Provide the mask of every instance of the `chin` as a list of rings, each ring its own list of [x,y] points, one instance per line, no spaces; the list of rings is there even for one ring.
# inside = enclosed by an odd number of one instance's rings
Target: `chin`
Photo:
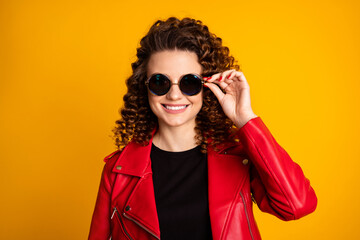
[[[165,126],[172,127],[180,127],[184,125],[186,125],[182,122],[163,122],[164,127]]]
[[[169,127],[174,127],[189,126],[193,124],[193,123],[189,121],[185,121],[178,119],[175,119],[171,120],[159,120],[161,121],[161,125]],[[194,126],[195,124],[195,118],[194,120]],[[159,123],[160,125],[160,122]]]

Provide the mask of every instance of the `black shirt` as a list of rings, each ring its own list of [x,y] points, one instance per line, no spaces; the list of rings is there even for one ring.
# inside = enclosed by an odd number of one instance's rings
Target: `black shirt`
[[[199,146],[189,150],[181,152],[169,152],[160,149],[153,144],[150,155],[151,159],[156,206],[159,220],[161,236],[161,240],[182,240],[186,239],[207,240],[212,239],[208,201],[207,158],[206,154],[201,153]]]

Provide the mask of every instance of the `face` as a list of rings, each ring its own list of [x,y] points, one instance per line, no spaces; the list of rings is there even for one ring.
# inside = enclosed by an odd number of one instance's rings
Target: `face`
[[[202,106],[202,101],[203,91],[193,96],[184,95],[181,91],[178,85],[172,85],[169,91],[165,95],[159,96],[154,95],[148,89],[148,98],[151,109],[158,119],[159,125],[160,128],[167,127],[172,127],[187,126],[191,128],[195,128],[195,119]],[[148,77],[155,73],[161,73],[168,76],[172,83],[178,83],[183,75],[191,73],[201,75],[202,68],[198,61],[198,58],[196,54],[192,52],[177,50],[167,50],[152,54],[149,60],[147,68],[147,77]]]

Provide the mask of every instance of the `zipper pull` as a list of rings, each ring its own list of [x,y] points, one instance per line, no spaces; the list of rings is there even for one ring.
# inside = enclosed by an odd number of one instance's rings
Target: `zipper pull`
[[[251,198],[254,203],[257,204],[255,199],[252,193],[251,194]]]
[[[117,210],[117,208],[115,206],[112,214],[111,217],[112,220],[115,213]]]

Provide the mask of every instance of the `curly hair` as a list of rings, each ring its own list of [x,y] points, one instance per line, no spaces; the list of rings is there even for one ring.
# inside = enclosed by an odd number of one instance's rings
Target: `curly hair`
[[[164,21],[159,20],[154,23],[147,34],[140,40],[140,47],[137,48],[137,60],[131,64],[133,73],[126,81],[128,92],[123,96],[124,105],[119,112],[122,118],[116,121],[116,126],[113,130],[115,143],[118,149],[122,149],[132,140],[142,145],[147,145],[151,139],[153,130],[158,127],[158,120],[154,113],[151,111],[147,96],[148,92],[145,84],[146,78],[147,64],[150,58],[151,54],[166,50],[182,50],[194,52],[198,56],[198,60],[203,69],[202,76],[204,77],[208,76],[231,69],[239,70],[240,68],[233,56],[230,56],[228,47],[222,45],[222,39],[209,32],[208,27],[199,20],[188,18],[179,19],[174,17],[171,17]],[[226,117],[217,99],[210,89],[204,87],[203,92],[203,104],[201,109],[196,118],[195,137],[197,145],[201,145],[202,152],[206,154],[208,143],[216,150],[218,145],[226,141],[239,141],[231,134],[235,127],[230,119]]]

